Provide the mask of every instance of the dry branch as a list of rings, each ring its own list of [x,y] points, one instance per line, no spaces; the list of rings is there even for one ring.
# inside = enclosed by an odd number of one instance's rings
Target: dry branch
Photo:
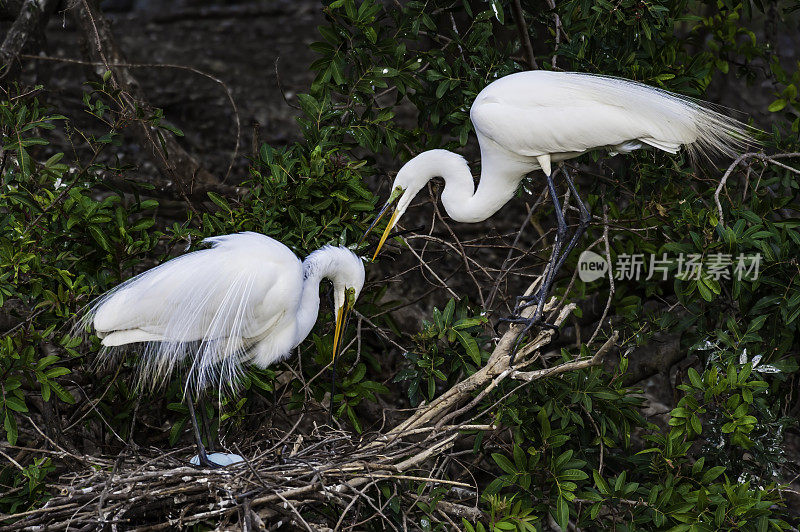
[[[57,4],[57,0],[26,0],[20,9],[16,19],[6,35],[0,48],[0,80],[6,81],[14,76],[19,69],[19,57],[26,44],[36,33],[40,33]]]
[[[612,335],[595,354],[590,358],[581,359],[564,363],[554,367],[531,371],[524,372],[518,371],[512,371],[511,378],[529,382],[543,378],[560,374],[569,371],[574,371],[601,364],[606,353],[615,345],[618,338],[618,334],[615,330]]]
[[[514,19],[525,54],[528,63],[530,68],[535,70],[539,69],[538,63],[537,63],[527,27],[525,23],[524,14],[523,10],[521,6],[520,0],[513,0],[512,7],[514,14]]]
[[[175,529],[210,520],[224,524],[232,519],[253,520],[259,515],[278,515],[298,528],[314,529],[315,525],[304,520],[302,510],[310,505],[335,505],[345,514],[356,501],[371,507],[376,518],[382,515],[381,507],[368,495],[369,488],[379,482],[422,482],[429,486],[446,486],[471,493],[477,492],[478,485],[448,478],[443,468],[427,469],[426,464],[438,463],[462,439],[477,430],[494,431],[495,425],[460,423],[444,424],[463,415],[473,416],[471,409],[458,409],[463,403],[479,401],[508,377],[530,381],[599,364],[618,338],[615,332],[591,358],[577,360],[544,370],[526,371],[509,367],[509,352],[522,326],[514,325],[501,337],[485,366],[426,405],[412,411],[407,419],[390,430],[355,441],[348,435],[323,426],[297,439],[290,454],[282,458],[275,454],[279,445],[265,451],[252,448],[241,454],[254,457],[248,463],[217,470],[207,470],[187,467],[163,455],[142,463],[142,456],[94,457],[72,473],[64,473],[52,491],[60,494],[49,501],[45,507],[12,515],[0,515],[0,520],[11,524],[0,527],[0,532],[15,530],[59,530],[113,524],[142,527],[149,530]],[[437,510],[457,522],[463,517],[474,520],[482,516],[477,508],[465,505],[457,498],[438,502]],[[537,350],[549,343],[553,332],[547,328],[534,337],[518,354],[518,368],[524,368],[538,355]],[[568,305],[560,309],[554,323],[562,324],[575,306]],[[527,293],[534,291],[538,283],[532,283]]]
[[[109,23],[98,7],[96,0],[81,0],[74,9],[74,16],[88,44],[88,53],[92,61],[103,65],[96,74],[101,75],[106,71],[112,71],[111,80],[115,87],[119,88],[132,118],[143,112],[145,116],[150,116],[153,110],[139,84],[127,67],[122,66],[126,61],[112,34]],[[151,158],[163,176],[180,184],[186,195],[192,192],[195,185],[206,186],[214,186],[219,184],[219,180],[202,167],[197,160],[184,150],[171,133],[167,131],[159,131],[163,137],[165,150],[162,149],[156,128],[149,124],[147,120],[135,120],[135,134],[141,144],[147,147]]]
[[[285,0],[280,2],[272,0],[268,3],[257,2],[238,5],[214,5],[176,9],[158,10],[148,17],[148,21],[160,24],[164,24],[194,20],[202,20],[206,19],[217,20],[229,18],[276,17],[292,14],[296,15],[297,6]]]
[[[763,163],[764,165],[771,164],[800,175],[800,169],[785,164],[777,160],[783,158],[796,158],[800,157],[800,152],[796,153],[785,153],[769,155],[759,152],[749,152],[741,155],[734,160],[723,175],[717,188],[715,191],[714,198],[718,213],[719,222],[724,228],[724,214],[720,200],[720,196],[731,174],[738,166],[747,161],[757,160]]]

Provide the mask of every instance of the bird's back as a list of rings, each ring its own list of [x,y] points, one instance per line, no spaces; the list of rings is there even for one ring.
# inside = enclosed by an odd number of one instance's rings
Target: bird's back
[[[301,262],[288,248],[267,236],[256,233],[240,233],[206,239],[213,247],[184,255],[145,272],[110,291],[93,305],[90,317],[104,345],[111,347],[137,342],[148,342],[142,357],[142,379],[155,383],[160,382],[180,363],[187,358],[193,362],[190,376],[201,389],[209,380],[218,378],[218,373],[237,372],[251,346],[277,332],[281,340],[270,342],[273,349],[290,351],[294,336],[284,334],[292,325],[299,304],[303,281]]]
[[[691,99],[643,84],[619,78],[571,72],[528,71],[509,75],[495,81],[478,94],[471,110],[471,117],[482,144],[487,139],[514,154],[530,157],[556,153],[578,154],[603,146],[634,148],[637,141],[673,153],[683,145],[704,153],[717,152],[730,153],[749,139],[746,126]]]

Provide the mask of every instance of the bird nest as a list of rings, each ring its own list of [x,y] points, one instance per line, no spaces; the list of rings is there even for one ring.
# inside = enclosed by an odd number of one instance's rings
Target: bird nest
[[[75,464],[71,472],[63,474],[51,488],[56,495],[44,507],[1,518],[10,525],[0,527],[0,532],[15,530],[92,530],[101,527],[129,530],[170,530],[200,523],[213,524],[219,529],[262,530],[265,526],[288,523],[307,530],[340,526],[348,516],[369,515],[369,519],[385,519],[386,499],[396,496],[424,502],[454,526],[462,517],[474,521],[482,516],[477,507],[477,484],[451,480],[452,472],[444,465],[479,432],[495,430],[496,426],[477,424],[492,407],[482,410],[477,407],[506,378],[527,382],[598,364],[617,340],[616,332],[592,357],[578,359],[545,369],[524,371],[551,339],[553,330],[543,330],[519,351],[514,368],[509,367],[509,354],[521,326],[513,326],[500,338],[486,365],[430,402],[411,411],[406,419],[387,431],[357,436],[324,425],[300,434],[296,426],[282,434],[273,428],[271,443],[234,449],[247,458],[244,462],[216,470],[190,466],[176,457],[188,454],[185,448],[166,453],[140,448],[126,450],[114,458],[80,456],[61,449],[62,458]],[[413,482],[438,488],[436,498],[402,488]],[[567,305],[557,310],[556,325],[563,323],[575,305]],[[325,525],[308,521],[310,515],[318,515]],[[338,515],[331,517],[330,507],[338,508]]]
[[[441,472],[419,473],[419,466],[451,448],[460,431],[490,429],[486,426],[443,427],[437,431],[413,431],[415,442],[403,437],[383,438],[377,435],[355,441],[350,434],[321,427],[309,435],[298,435],[291,441],[281,441],[267,448],[247,449],[245,462],[219,469],[190,467],[174,456],[186,454],[187,448],[167,454],[142,449],[126,451],[116,458],[72,457],[82,466],[62,476],[52,490],[58,494],[42,508],[16,515],[21,520],[0,530],[51,530],[92,528],[101,525],[115,525],[136,530],[170,530],[204,522],[217,524],[220,529],[240,528],[259,530],[270,524],[291,522],[302,527],[309,506],[337,506],[342,509],[353,508],[356,502],[375,504],[363,492],[379,482],[394,480],[415,480],[457,488],[449,498],[459,502],[445,504],[450,513],[473,518],[480,513],[475,508],[474,488],[468,484],[447,480]],[[463,505],[460,500],[471,495],[472,501]],[[378,504],[373,512],[378,519],[381,512]],[[312,529],[319,526],[306,523]]]

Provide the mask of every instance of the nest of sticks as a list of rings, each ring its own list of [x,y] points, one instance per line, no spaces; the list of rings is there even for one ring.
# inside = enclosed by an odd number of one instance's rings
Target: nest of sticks
[[[482,517],[477,501],[479,490],[475,482],[468,483],[451,480],[453,463],[469,468],[455,456],[478,433],[497,429],[493,425],[478,424],[491,409],[481,402],[505,379],[515,379],[521,384],[602,363],[603,356],[614,346],[618,336],[614,332],[594,355],[544,369],[525,371],[554,334],[550,329],[543,330],[520,350],[514,368],[509,367],[509,353],[522,326],[512,326],[499,340],[486,365],[427,404],[412,410],[404,421],[384,431],[356,436],[327,426],[317,427],[303,435],[293,429],[280,435],[276,428],[269,446],[233,449],[246,457],[245,462],[218,469],[195,468],[178,459],[187,449],[178,449],[168,453],[128,448],[115,458],[81,456],[62,450],[53,452],[77,464],[71,472],[63,474],[51,488],[56,495],[41,508],[1,517],[0,531],[111,530],[171,530],[201,523],[216,524],[217,529],[265,530],[287,524],[307,530],[337,529],[355,515],[370,515],[369,519],[385,519],[386,502],[374,486],[389,486],[391,496],[432,503],[432,510],[455,527],[464,517],[473,522]],[[437,497],[402,490],[402,481],[423,482],[436,489]],[[560,325],[575,307],[571,304],[557,308],[553,299],[548,309],[555,314],[554,324]],[[338,508],[339,516],[331,516],[331,506]],[[365,522],[355,524],[355,530],[364,527]],[[318,523],[308,516],[319,515]]]

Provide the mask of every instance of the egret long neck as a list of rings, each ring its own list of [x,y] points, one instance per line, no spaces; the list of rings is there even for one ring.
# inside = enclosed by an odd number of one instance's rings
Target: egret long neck
[[[296,320],[297,326],[297,336],[296,345],[306,338],[313,328],[317,319],[320,305],[319,288],[320,283],[327,273],[324,262],[317,256],[312,255],[304,261],[303,266],[304,283],[299,307],[298,307]]]
[[[441,196],[442,202],[449,216],[457,221],[471,223],[482,221],[490,217],[511,199],[515,193],[521,180],[530,169],[521,163],[501,159],[485,154],[482,149],[482,171],[477,190],[475,190],[471,173],[467,164],[462,158],[462,165],[448,164],[440,176],[445,180],[445,187]]]

